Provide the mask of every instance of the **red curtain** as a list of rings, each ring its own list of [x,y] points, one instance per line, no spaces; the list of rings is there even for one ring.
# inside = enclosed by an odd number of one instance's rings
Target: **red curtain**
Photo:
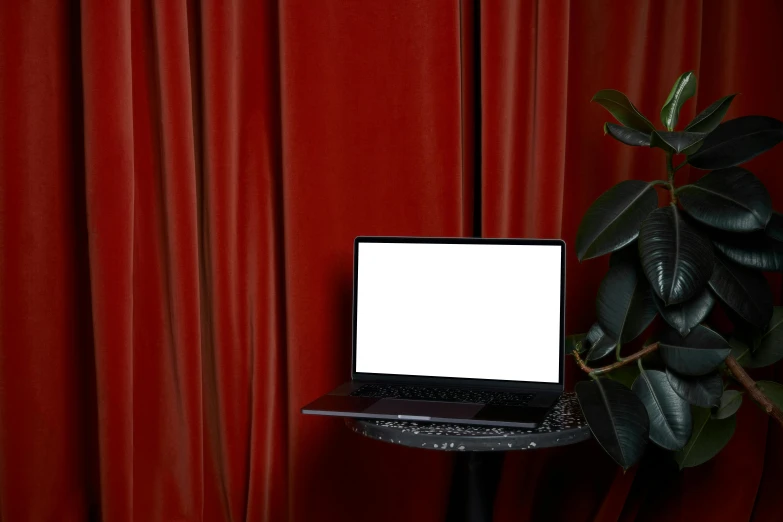
[[[661,177],[656,151],[631,150],[601,135],[608,114],[588,100],[599,88],[623,89],[652,120],[678,73],[695,69],[700,81],[699,97],[684,107],[683,121],[725,93],[740,92],[728,116],[758,113],[783,119],[779,57],[783,48],[783,6],[775,0],[638,0],[463,2],[394,1],[103,2],[0,2],[0,521],[188,521],[439,520],[444,518],[451,462],[449,453],[401,448],[358,437],[334,419],[301,416],[299,408],[347,378],[350,338],[351,239],[358,234],[562,237],[572,243],[581,216],[593,199],[619,180]],[[497,502],[497,520],[779,520],[776,494],[783,482],[783,432],[746,404],[731,444],[711,463],[679,474],[655,453],[628,474],[620,473],[593,441],[557,450],[509,453]],[[578,263],[572,254],[568,260],[568,331],[584,331],[594,318],[592,303],[606,260]],[[748,166],[765,181],[778,209],[783,209],[780,147]],[[580,376],[570,368],[569,387]]]

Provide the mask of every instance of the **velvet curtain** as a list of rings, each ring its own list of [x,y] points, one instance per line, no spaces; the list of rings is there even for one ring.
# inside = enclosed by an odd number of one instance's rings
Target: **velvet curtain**
[[[676,75],[693,68],[700,79],[698,98],[684,107],[683,121],[725,93],[740,91],[729,116],[757,113],[782,118],[783,7],[776,0],[642,0],[450,2],[396,1],[71,2],[29,1],[0,4],[0,521],[198,522],[352,520],[438,520],[444,517],[451,461],[450,454],[397,447],[357,437],[336,420],[301,416],[298,408],[346,379],[350,344],[351,239],[358,234],[562,237],[572,243],[580,217],[592,200],[618,180],[661,177],[656,151],[630,150],[600,135],[607,114],[588,100],[600,87],[624,90],[652,120]],[[621,474],[593,442],[556,450],[508,454],[497,502],[497,520],[777,520],[776,494],[783,482],[783,433],[748,404],[743,407],[734,440],[714,461],[679,475],[656,453],[629,473]],[[580,264],[568,257],[568,331],[584,331],[593,319],[593,296],[607,263],[601,260]],[[766,182],[777,208],[783,208],[782,149],[776,149],[748,166]],[[580,376],[571,368],[569,386]]]

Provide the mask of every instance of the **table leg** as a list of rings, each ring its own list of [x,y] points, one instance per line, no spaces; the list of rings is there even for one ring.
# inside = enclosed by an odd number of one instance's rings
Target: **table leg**
[[[494,502],[501,473],[504,454],[500,452],[465,452],[456,454],[446,522],[492,522]]]

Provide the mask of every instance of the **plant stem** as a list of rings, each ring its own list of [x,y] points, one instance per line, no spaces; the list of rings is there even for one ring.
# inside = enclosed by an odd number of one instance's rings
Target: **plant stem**
[[[575,359],[580,368],[592,377],[602,374],[610,372],[615,369],[626,365],[658,349],[659,344],[656,342],[645,347],[641,350],[629,356],[609,365],[598,368],[591,368],[584,362],[579,354],[575,350],[574,355]]]
[[[744,369],[738,362],[732,354],[725,361],[728,368],[736,379],[748,392],[755,401],[770,415],[778,421],[783,427],[783,411],[774,404],[762,391]]]
[[[666,153],[666,164],[668,179],[668,186],[670,191],[671,201],[673,205],[677,205],[677,197],[675,191],[674,180],[674,176],[676,171],[673,165],[673,153]]]

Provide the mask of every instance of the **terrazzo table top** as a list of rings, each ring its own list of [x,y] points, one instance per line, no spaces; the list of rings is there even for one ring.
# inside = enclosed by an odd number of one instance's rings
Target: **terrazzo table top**
[[[416,422],[372,419],[346,419],[346,424],[356,433],[386,442],[425,449],[447,451],[505,451],[535,449],[573,444],[589,439],[591,435],[590,430],[582,414],[576,395],[572,393],[565,393],[559,400],[538,428],[528,429],[472,425]]]

